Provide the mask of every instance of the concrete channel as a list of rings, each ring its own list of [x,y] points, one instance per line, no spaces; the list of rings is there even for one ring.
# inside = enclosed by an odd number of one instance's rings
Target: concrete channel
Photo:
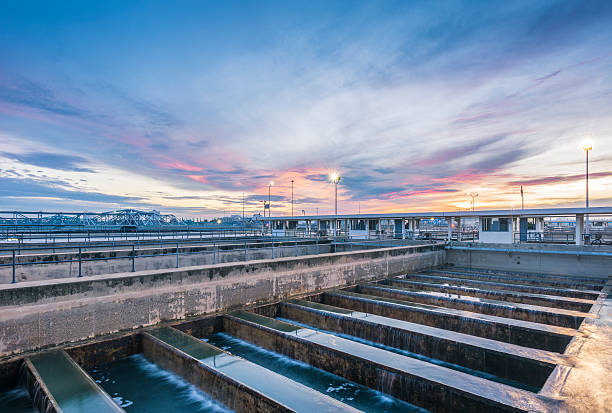
[[[5,403],[2,411],[26,413],[33,406],[38,412],[159,411],[194,412],[359,412],[577,412],[568,384],[585,366],[581,350],[594,340],[600,340],[598,349],[611,348],[599,326],[610,305],[611,281],[595,277],[444,267],[443,250],[410,250],[406,247],[364,252],[345,252],[323,256],[286,258],[263,262],[225,264],[218,268],[207,267],[158,271],[152,277],[144,274],[109,275],[85,280],[48,280],[35,285],[14,286],[0,291],[0,298],[14,314],[29,314],[30,309],[71,308],[114,300],[141,309],[137,291],[162,291],[161,300],[174,303],[177,285],[190,294],[216,295],[216,304],[199,312],[189,311],[140,323],[125,323],[122,328],[70,341],[47,342],[15,353],[7,334],[1,340],[3,355],[0,364],[0,403]],[[272,284],[258,284],[273,271],[279,274]],[[304,286],[306,277],[316,277],[320,284]],[[12,323],[16,317],[1,316],[0,323]],[[228,294],[232,289],[241,295],[233,300]],[[258,287],[251,291],[247,280]]]

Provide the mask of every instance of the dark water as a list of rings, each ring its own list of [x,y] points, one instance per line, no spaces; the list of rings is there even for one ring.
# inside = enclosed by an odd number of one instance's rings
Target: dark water
[[[139,354],[94,368],[89,373],[104,389],[126,412],[133,413],[139,412],[146,413],[190,412],[197,413],[225,413],[231,411],[195,387],[174,374],[162,369]]]
[[[4,413],[38,413],[36,409],[33,406],[32,400],[27,390],[23,387],[18,387],[4,392],[0,392],[0,411]]]
[[[515,381],[506,379],[495,375],[455,364],[432,358],[419,354],[389,346],[350,335],[321,329],[302,323],[290,319],[278,318],[278,320],[292,323],[296,325],[347,339],[389,351],[398,354],[424,361],[444,367],[496,382],[508,385],[525,390],[537,393],[541,389],[530,385]]]
[[[216,346],[280,374],[345,403],[357,409],[367,412],[393,413],[406,412],[427,412],[427,411],[392,397],[311,366],[282,355],[264,349],[247,342],[223,333],[217,333],[203,340]]]

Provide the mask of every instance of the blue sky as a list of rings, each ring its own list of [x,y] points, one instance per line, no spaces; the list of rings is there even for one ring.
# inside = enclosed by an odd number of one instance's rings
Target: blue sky
[[[595,143],[591,156],[591,205],[610,205],[612,194],[612,1],[456,1],[186,2],[53,2],[3,1],[0,24],[0,209],[102,211],[122,207],[153,208],[188,216],[214,216],[241,209],[244,193],[248,212],[258,212],[273,179],[273,213],[289,213],[292,178],[297,210],[331,212],[333,189],[325,177],[336,169],[344,176],[339,186],[340,212],[395,211],[468,208],[471,201],[465,192],[478,192],[477,207],[506,208],[520,203],[520,185],[524,185],[527,206],[582,205],[584,194],[584,155],[579,142],[589,138]]]

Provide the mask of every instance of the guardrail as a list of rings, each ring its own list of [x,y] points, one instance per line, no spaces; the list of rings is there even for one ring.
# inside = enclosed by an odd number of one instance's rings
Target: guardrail
[[[567,245],[576,243],[576,236],[575,231],[571,232],[560,232],[552,231],[538,232],[530,231],[525,233],[517,232],[513,232],[513,243],[540,243],[565,244]],[[593,231],[589,233],[583,233],[582,235],[585,245],[604,245],[608,244],[612,245],[612,235],[603,231]]]
[[[229,237],[223,238],[189,238],[167,239],[141,239],[130,242],[102,241],[97,242],[95,241],[79,243],[74,242],[70,245],[52,243],[44,244],[41,246],[32,246],[28,244],[17,244],[9,247],[4,243],[4,247],[0,247],[0,257],[5,254],[15,249],[19,255],[23,252],[34,252],[38,251],[45,252],[50,251],[54,253],[61,251],[67,252],[72,251],[77,251],[79,247],[85,252],[92,249],[106,251],[124,247],[131,248],[132,244],[139,248],[148,246],[153,247],[163,248],[167,246],[174,246],[177,242],[183,247],[187,246],[210,245],[217,243],[222,244],[224,240],[229,243],[253,240],[262,241],[268,241],[272,238],[262,236],[252,237],[245,236],[233,238]],[[316,238],[305,238],[275,237],[276,241],[292,240],[305,241],[311,241]]]
[[[76,242],[89,243],[103,241],[132,240],[173,239],[212,239],[246,237],[258,237],[262,236],[261,228],[239,228],[233,229],[204,229],[196,230],[148,231],[126,232],[110,231],[60,231],[38,232],[0,232],[0,242],[12,242],[24,244],[38,242],[48,244],[62,242]]]
[[[407,246],[409,240],[396,240],[391,243],[383,244],[375,241],[345,242],[333,242],[332,240],[315,238],[309,240],[267,239],[263,242],[249,243],[245,239],[240,248],[220,248],[222,244],[213,243],[211,251],[180,251],[187,247],[177,242],[170,253],[144,254],[136,254],[143,249],[137,249],[134,243],[125,245],[130,253],[124,256],[83,257],[84,247],[65,247],[65,249],[72,249],[77,254],[76,258],[45,261],[20,262],[18,258],[25,257],[17,253],[17,249],[10,249],[11,263],[0,263],[0,267],[12,267],[12,274],[11,283],[16,283],[16,270],[17,266],[48,265],[62,263],[78,263],[78,277],[83,277],[82,266],[85,262],[131,259],[131,271],[135,272],[136,259],[153,257],[176,256],[176,269],[181,266],[181,257],[196,254],[212,254],[212,265],[216,264],[221,252],[230,252],[243,251],[243,261],[248,261],[248,251],[270,249],[272,260],[281,255],[275,251],[293,249],[295,252],[293,256],[299,256],[299,246],[313,246],[304,241],[314,241],[314,254],[305,255],[320,255],[320,245],[330,245],[336,253],[338,245],[342,245],[345,251],[353,251],[355,247],[363,249]],[[445,243],[434,243],[436,244],[415,245],[411,247],[418,251],[432,250],[430,248],[444,248]]]

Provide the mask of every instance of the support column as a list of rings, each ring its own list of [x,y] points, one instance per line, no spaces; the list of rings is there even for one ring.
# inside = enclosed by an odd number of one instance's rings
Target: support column
[[[544,218],[542,217],[537,217],[536,220],[536,231],[539,232],[543,232],[544,230]]]
[[[584,219],[584,214],[576,214],[575,236],[575,241],[576,245],[583,245]]]
[[[401,220],[402,224],[402,239],[405,240],[406,238],[406,221],[403,217]]]
[[[453,218],[447,218],[448,227],[447,232],[447,241],[449,241],[449,243],[452,239],[452,224]]]
[[[457,237],[457,241],[461,241],[462,240],[461,233],[461,218],[459,217],[456,218],[458,234]]]

